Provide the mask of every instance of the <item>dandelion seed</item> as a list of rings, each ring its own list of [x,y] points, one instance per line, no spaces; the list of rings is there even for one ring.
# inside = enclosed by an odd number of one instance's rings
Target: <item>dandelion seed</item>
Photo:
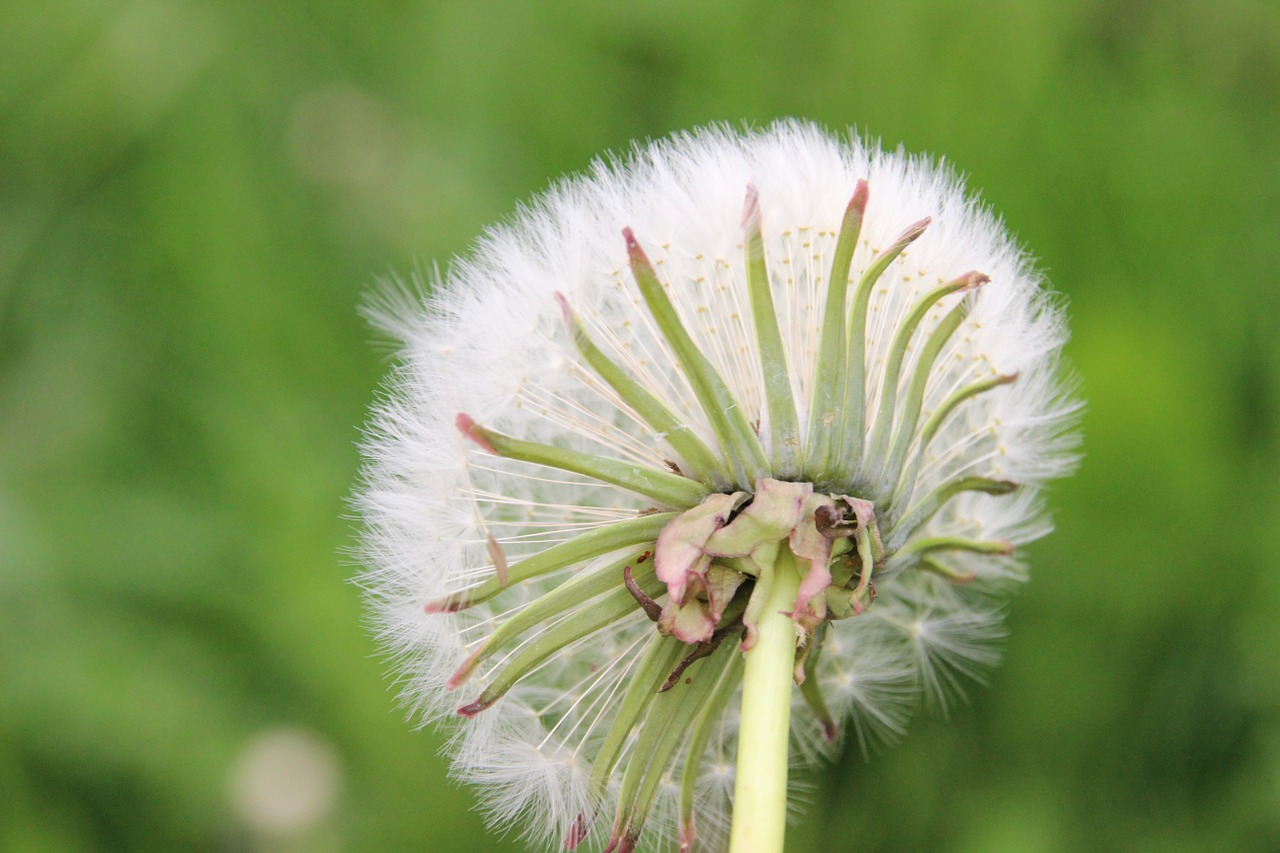
[[[389,287],[369,309],[374,322],[401,341],[400,360],[370,426],[358,505],[366,521],[363,579],[381,639],[402,673],[403,698],[424,721],[456,720],[455,773],[481,785],[486,808],[496,823],[521,822],[532,839],[586,849],[724,849],[781,850],[789,752],[811,759],[834,754],[848,732],[863,751],[898,735],[917,706],[946,710],[963,685],[996,664],[1002,593],[1024,576],[1016,547],[1047,533],[1041,486],[1072,468],[1076,402],[1060,376],[1064,321],[1021,251],[949,173],[929,162],[830,137],[812,126],[791,121],[754,134],[712,128],[650,145],[556,186],[509,225],[492,231],[422,296]]]

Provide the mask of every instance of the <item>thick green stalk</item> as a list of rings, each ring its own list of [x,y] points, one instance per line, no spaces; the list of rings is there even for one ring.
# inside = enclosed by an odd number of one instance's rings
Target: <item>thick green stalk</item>
[[[791,551],[784,544],[773,567],[756,643],[746,655],[730,853],[782,853],[785,832],[791,699],[797,639],[795,626],[789,614],[795,605],[800,579]]]

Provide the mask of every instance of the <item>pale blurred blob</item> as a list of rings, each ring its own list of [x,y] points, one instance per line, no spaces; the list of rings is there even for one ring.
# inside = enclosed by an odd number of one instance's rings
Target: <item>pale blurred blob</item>
[[[326,820],[335,810],[341,795],[342,773],[338,757],[332,745],[316,732],[301,727],[275,727],[259,731],[246,743],[231,770],[230,797],[235,816],[250,830],[267,837],[294,836],[309,832]]]
[[[401,170],[405,156],[405,142],[389,107],[370,94],[350,85],[337,85],[311,92],[299,100],[291,116],[289,130],[290,155],[294,166],[305,177],[319,182],[366,192],[379,190]]]

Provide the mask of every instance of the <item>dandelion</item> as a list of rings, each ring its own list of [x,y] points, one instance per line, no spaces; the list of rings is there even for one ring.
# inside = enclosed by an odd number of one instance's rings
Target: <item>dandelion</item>
[[[361,551],[378,632],[402,675],[403,697],[422,721],[455,720],[454,772],[482,786],[485,808],[496,823],[521,822],[532,840],[577,849],[782,850],[790,756],[828,757],[850,738],[864,751],[897,736],[918,706],[945,711],[966,679],[978,679],[996,662],[1003,596],[1025,573],[1015,548],[1046,533],[1042,486],[1071,468],[1075,401],[1059,375],[1064,322],[1023,253],[945,168],[832,136],[804,123],[781,123],[762,133],[712,128],[649,145],[558,185],[454,264],[425,294],[388,288],[371,307],[372,319],[400,342],[399,361],[370,427],[358,506],[367,523]]]

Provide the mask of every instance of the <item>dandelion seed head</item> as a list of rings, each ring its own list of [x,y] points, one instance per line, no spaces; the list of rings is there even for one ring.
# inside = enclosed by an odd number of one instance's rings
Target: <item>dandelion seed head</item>
[[[755,133],[715,127],[637,147],[560,183],[483,236],[472,252],[414,288],[392,283],[366,306],[373,323],[398,342],[397,362],[366,432],[364,474],[355,501],[364,520],[362,584],[406,703],[422,723],[452,720],[454,773],[480,786],[487,814],[498,824],[519,823],[536,842],[603,844],[622,825],[647,849],[675,849],[692,805],[700,849],[716,849],[727,831],[738,729],[736,649],[687,661],[705,619],[707,636],[749,628],[753,577],[736,551],[712,538],[777,495],[795,549],[802,531],[831,553],[812,563],[794,619],[813,641],[809,674],[826,710],[798,688],[793,695],[793,753],[808,762],[854,743],[864,754],[898,737],[921,705],[943,713],[997,661],[1004,596],[1026,573],[1016,548],[1049,532],[1042,488],[1074,465],[1076,399],[1059,363],[1066,332],[1060,309],[1026,255],[946,164],[827,134],[808,123],[784,122]],[[826,306],[851,199],[865,203],[840,313],[864,318],[838,341],[842,370],[832,373]],[[694,542],[689,573],[670,577],[670,549],[654,558],[661,531],[692,529],[693,512],[717,492],[728,507]],[[780,356],[770,356],[751,279],[752,251],[764,258]],[[672,329],[679,327],[723,390],[717,406]],[[830,376],[855,376],[862,379],[837,410],[822,407]],[[658,699],[633,697],[643,680],[673,683]],[[860,277],[886,257],[883,270],[868,279],[862,315],[856,313]],[[657,630],[638,603],[647,597],[664,614]],[[835,525],[820,537],[819,503]],[[650,755],[663,755],[664,766],[641,772]],[[640,286],[650,273],[662,298]],[[621,583],[625,563],[636,589]]]

